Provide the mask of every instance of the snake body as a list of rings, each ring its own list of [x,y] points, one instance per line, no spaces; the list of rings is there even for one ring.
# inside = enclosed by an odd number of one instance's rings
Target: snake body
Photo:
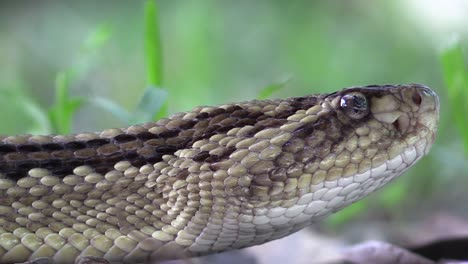
[[[156,122],[93,133],[40,136],[5,136],[0,138],[0,263],[18,263],[43,257],[50,258],[56,263],[72,263],[79,257],[92,256],[119,263],[146,263],[156,259],[168,259],[203,255],[260,244],[286,236],[354,202],[379,188],[401,174],[428,152],[435,138],[438,122],[439,103],[436,94],[422,84],[353,87],[329,94],[314,95],[278,100],[252,101],[209,107],[198,107],[189,112],[179,113]]]

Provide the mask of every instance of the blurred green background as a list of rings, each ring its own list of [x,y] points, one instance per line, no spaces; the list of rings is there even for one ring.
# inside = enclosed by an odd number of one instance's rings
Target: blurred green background
[[[67,132],[69,125],[72,132],[91,131],[126,125],[122,117],[115,117],[125,109],[146,108],[138,106],[146,88],[152,84],[167,90],[169,113],[188,110],[196,105],[209,105],[257,98],[267,86],[281,87],[269,97],[286,97],[334,91],[349,86],[390,83],[424,83],[438,92],[441,102],[440,133],[432,152],[403,177],[387,188],[329,219],[327,225],[338,229],[342,223],[357,221],[363,218],[398,224],[415,219],[424,219],[439,211],[448,211],[457,215],[467,215],[468,208],[466,187],[468,183],[466,159],[463,146],[463,126],[467,112],[464,104],[465,76],[462,50],[467,48],[468,5],[465,1],[409,0],[369,1],[365,0],[332,1],[230,0],[158,0],[154,17],[148,9],[155,7],[145,1],[109,0],[94,1],[88,0],[74,1],[0,1],[0,134]],[[163,61],[156,61],[156,68],[160,67],[161,76],[153,80],[146,68],[151,58],[157,59],[160,52]],[[461,81],[451,82],[451,75],[464,75]],[[159,101],[158,94],[148,102]],[[453,85],[452,93],[446,88]],[[148,43],[156,45],[148,48]]]

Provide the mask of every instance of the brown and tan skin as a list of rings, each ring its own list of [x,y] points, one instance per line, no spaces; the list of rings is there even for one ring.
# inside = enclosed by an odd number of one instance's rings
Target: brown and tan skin
[[[260,244],[288,235],[334,212],[372,192],[402,173],[430,150],[437,130],[439,105],[436,94],[422,84],[355,87],[333,93],[267,101],[251,101],[211,107],[197,107],[190,112],[180,113],[156,122],[100,132],[61,136],[5,136],[0,139],[0,263],[15,263],[45,257],[51,258],[56,263],[73,263],[78,257],[93,256],[121,263],[145,263],[151,260],[203,255]]]

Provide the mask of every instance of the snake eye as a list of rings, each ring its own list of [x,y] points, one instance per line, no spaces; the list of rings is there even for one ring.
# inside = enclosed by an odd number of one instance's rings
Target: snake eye
[[[362,93],[356,92],[351,92],[353,93],[346,94],[341,98],[340,102],[340,106],[342,109],[350,118],[355,119],[360,119],[368,115],[369,111],[369,107],[367,99]]]

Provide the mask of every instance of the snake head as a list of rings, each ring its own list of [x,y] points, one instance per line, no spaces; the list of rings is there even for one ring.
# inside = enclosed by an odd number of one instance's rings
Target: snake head
[[[287,109],[291,106],[296,107],[295,111],[285,118],[287,122],[276,128],[270,128],[259,132],[253,137],[262,142],[268,142],[263,149],[254,150],[259,153],[260,161],[247,170],[250,178],[248,208],[242,209],[246,212],[239,218],[252,224],[253,232],[267,233],[270,240],[289,234],[338,210],[364,197],[403,173],[428,152],[435,138],[439,115],[439,103],[436,94],[425,86],[417,84],[408,85],[392,85],[352,87],[332,94],[297,98],[281,101],[275,109]],[[247,160],[240,163],[248,164]],[[264,164],[258,169],[258,164]]]
[[[356,137],[350,137],[357,140],[358,145],[366,149],[377,148],[377,152],[391,160],[401,154],[403,150],[414,149],[411,153],[418,158],[427,154],[435,139],[439,120],[439,103],[437,95],[429,87],[419,84],[409,84],[407,85],[392,85],[357,87],[346,89],[325,100],[324,106],[329,102],[336,113],[337,117],[343,124],[347,124]]]
[[[303,195],[308,203],[303,211],[310,214],[315,213],[314,217],[321,218],[336,211],[376,190],[403,173],[428,152],[435,140],[439,117],[439,103],[437,95],[428,87],[418,84],[406,85],[374,85],[362,87],[352,87],[324,96],[320,104],[306,110],[310,116],[301,120],[313,120],[313,122],[304,124],[298,138],[292,140],[299,142],[303,139],[304,145],[299,154],[305,164],[304,171],[311,174],[310,193]]]

